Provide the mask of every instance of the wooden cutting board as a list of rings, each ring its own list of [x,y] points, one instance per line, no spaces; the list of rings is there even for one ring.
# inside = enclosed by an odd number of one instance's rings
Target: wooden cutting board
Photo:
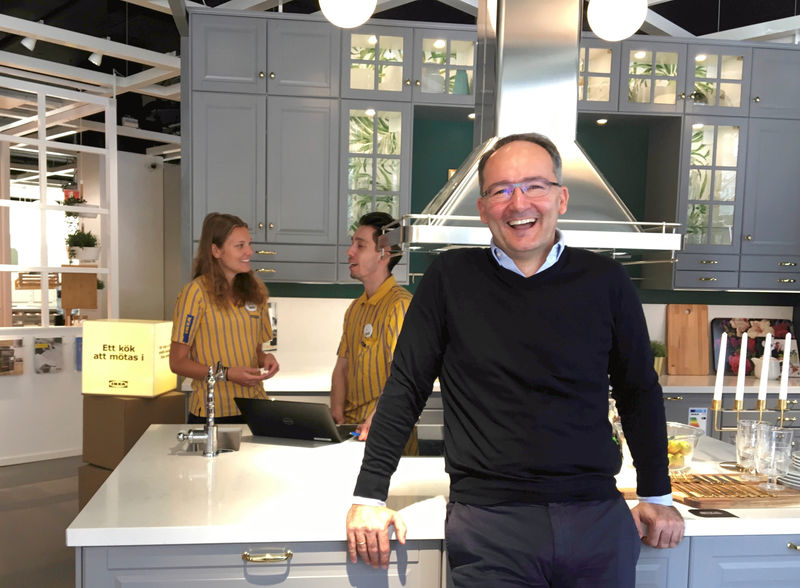
[[[668,304],[666,309],[667,317],[666,324],[667,346],[667,373],[671,375],[709,375],[709,332],[708,309],[706,305],[692,304]]]

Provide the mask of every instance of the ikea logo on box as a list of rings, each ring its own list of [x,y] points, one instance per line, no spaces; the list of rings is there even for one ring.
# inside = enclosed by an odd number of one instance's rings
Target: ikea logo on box
[[[82,385],[84,394],[100,394],[153,397],[175,389],[177,381],[176,375],[169,370],[169,350],[171,339],[172,323],[168,321],[121,319],[103,319],[83,322],[82,367]]]

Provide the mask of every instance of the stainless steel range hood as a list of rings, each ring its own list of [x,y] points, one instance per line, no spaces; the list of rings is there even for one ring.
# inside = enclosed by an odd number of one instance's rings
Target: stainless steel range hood
[[[429,250],[453,246],[488,245],[491,235],[476,215],[479,190],[477,169],[480,158],[500,137],[515,133],[538,132],[548,136],[558,147],[563,159],[563,181],[570,193],[568,209],[558,222],[568,245],[593,249],[628,250],[678,250],[682,240],[675,223],[639,223],[576,142],[578,69],[581,0],[496,0],[496,24],[494,24],[494,0],[479,0],[478,25],[478,58],[475,75],[476,101],[475,137],[477,146],[447,183],[419,215],[407,215],[400,220],[398,229],[387,235],[390,244],[402,244],[405,248]]]

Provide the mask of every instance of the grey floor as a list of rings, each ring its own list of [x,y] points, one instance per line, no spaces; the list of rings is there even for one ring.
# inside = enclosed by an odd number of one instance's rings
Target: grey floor
[[[74,551],[66,546],[65,530],[78,513],[78,489],[77,470],[82,464],[81,456],[0,467],[0,586],[19,588],[66,588],[75,586]]]

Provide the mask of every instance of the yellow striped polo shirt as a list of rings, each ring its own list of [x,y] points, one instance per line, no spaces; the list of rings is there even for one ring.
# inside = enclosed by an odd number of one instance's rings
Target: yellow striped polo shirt
[[[190,346],[190,359],[206,366],[214,365],[220,360],[224,366],[239,366],[258,367],[258,352],[262,344],[273,338],[266,301],[260,307],[253,303],[237,306],[228,300],[223,307],[216,306],[202,276],[184,286],[177,299],[173,316],[172,341]],[[259,398],[268,398],[262,386],[244,386],[228,381],[217,381],[215,387],[215,417],[240,415],[233,399],[236,396]],[[205,404],[206,384],[204,380],[192,380],[192,391],[189,401],[189,412],[199,416],[205,416]]]
[[[337,354],[348,360],[347,389],[344,408],[345,422],[356,423],[363,422],[375,405],[387,379],[395,345],[411,299],[411,293],[396,284],[394,277],[390,275],[381,285],[373,296],[368,298],[365,293],[351,303],[345,314],[343,333]]]

